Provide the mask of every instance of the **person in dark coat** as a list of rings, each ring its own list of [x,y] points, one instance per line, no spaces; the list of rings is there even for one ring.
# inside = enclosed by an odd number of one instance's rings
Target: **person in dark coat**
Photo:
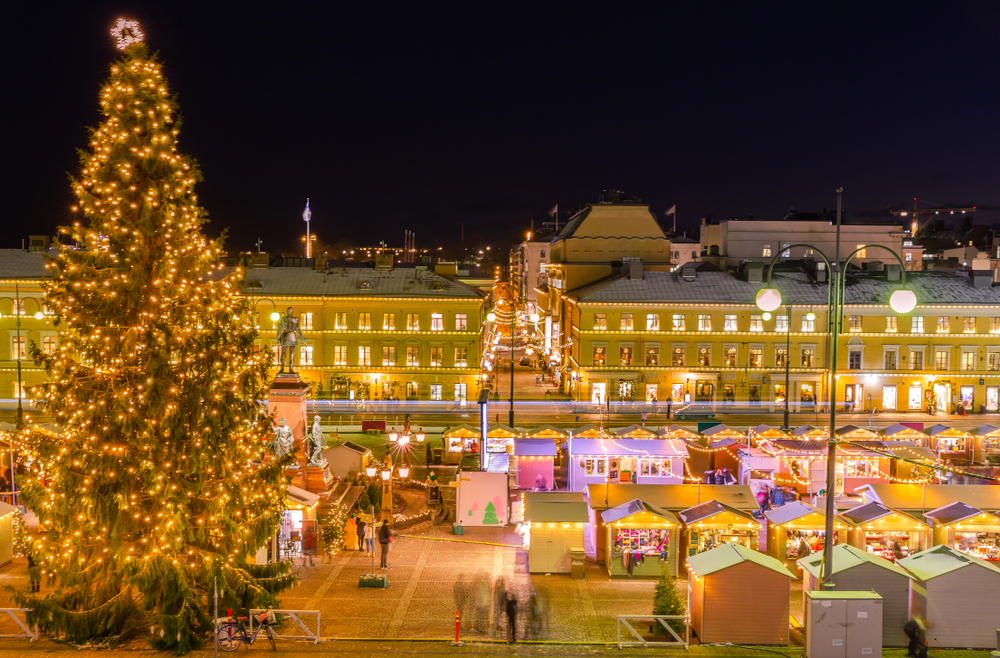
[[[909,640],[907,657],[927,658],[928,654],[926,639],[926,627],[923,621],[919,616],[916,616],[904,625],[904,632]]]
[[[517,608],[517,599],[515,595],[512,591],[508,591],[505,606],[505,611],[507,616],[509,633],[509,642],[513,643],[516,642],[516,630]]]
[[[365,530],[366,524],[362,518],[358,517],[356,520],[356,532],[358,540],[358,548],[359,552],[365,551]]]
[[[387,557],[389,553],[390,544],[394,539],[393,533],[387,522],[383,522],[379,528],[378,535],[378,539],[381,547],[380,560],[380,568],[388,570],[392,568],[387,565]]]

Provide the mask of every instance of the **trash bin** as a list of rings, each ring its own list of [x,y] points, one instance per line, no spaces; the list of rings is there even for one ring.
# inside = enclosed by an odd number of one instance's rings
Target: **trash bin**
[[[443,449],[441,448],[433,448],[433,465],[441,465],[442,461]]]
[[[585,550],[582,548],[570,548],[571,566],[571,578],[576,579],[583,579],[585,574],[584,566],[585,554]]]
[[[452,525],[452,531],[454,535],[463,535],[465,534],[464,530],[464,526],[457,523]]]
[[[435,485],[427,487],[426,494],[426,501],[428,505],[436,505],[440,504],[441,500],[440,493],[440,487]]]

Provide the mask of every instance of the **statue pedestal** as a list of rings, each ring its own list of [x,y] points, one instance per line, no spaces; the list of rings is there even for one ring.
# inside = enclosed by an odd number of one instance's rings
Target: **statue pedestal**
[[[287,424],[292,430],[294,441],[294,450],[300,462],[304,465],[301,446],[303,437],[307,428],[307,409],[306,404],[309,388],[302,380],[298,374],[278,374],[272,384],[268,399],[268,410],[273,416],[275,423],[284,418]]]
[[[308,465],[303,469],[305,473],[306,489],[312,493],[316,493],[321,495],[329,493],[333,482],[333,477],[329,472],[328,466],[325,464],[321,466]]]

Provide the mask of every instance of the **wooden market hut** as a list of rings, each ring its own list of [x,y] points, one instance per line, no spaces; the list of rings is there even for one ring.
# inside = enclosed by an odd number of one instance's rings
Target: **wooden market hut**
[[[993,512],[1000,512],[1000,486],[959,484],[952,485],[938,484],[924,484],[876,483],[860,487],[857,492],[861,494],[865,502],[879,502],[890,508],[921,516],[929,511],[960,501],[970,506],[984,511]]]
[[[767,523],[767,554],[778,560],[786,567],[795,571],[798,557],[787,555],[791,537],[797,540],[803,537],[808,541],[815,538],[819,540],[822,547],[825,536],[825,510],[800,501],[795,501],[764,512]],[[835,543],[846,543],[850,524],[839,514],[834,517]],[[811,541],[810,548],[815,550]]]
[[[841,516],[852,525],[848,532],[848,544],[889,560],[894,560],[892,545],[901,544],[903,556],[913,554],[930,546],[930,526],[922,520],[905,512],[892,509],[878,502],[871,502],[842,512]]]
[[[516,438],[513,446],[516,474],[516,484],[518,489],[550,490],[556,488],[554,463],[557,451],[554,441],[550,438]]]
[[[610,432],[597,425],[585,425],[570,431],[570,436],[573,438],[606,438],[612,436]]]
[[[943,459],[947,458],[965,461],[972,459],[972,446],[974,442],[973,435],[963,430],[941,424],[936,424],[925,430],[930,440],[929,447]]]
[[[599,439],[579,438],[575,436],[567,441],[568,462],[567,467],[568,488],[572,491],[582,491],[589,484],[606,483],[610,480],[625,484],[676,484],[682,482],[684,477],[684,461],[688,455],[685,445],[680,440]]]
[[[684,525],[684,532],[681,538],[682,555],[686,557],[703,552],[717,545],[727,543],[738,543],[756,550],[760,548],[761,523],[749,513],[735,508],[715,500],[712,500],[678,512],[679,516]]]
[[[928,437],[924,432],[911,424],[904,424],[898,423],[887,427],[879,431],[885,441],[912,441],[921,446],[926,448],[928,441]],[[924,425],[919,423],[921,429]]]
[[[879,441],[882,437],[877,431],[870,429],[864,428],[854,425],[847,425],[836,430],[836,437],[838,440],[855,441]]]
[[[707,445],[711,445],[717,441],[724,439],[730,439],[742,443],[747,443],[747,435],[737,430],[720,423],[711,427],[702,430],[701,433],[706,439]]]
[[[983,511],[960,502],[956,502],[926,513],[924,517],[932,526],[933,545],[949,547],[985,560],[1000,561],[1000,514]]]
[[[20,514],[20,509],[14,506],[4,502],[0,502],[0,567],[13,561],[14,555],[14,520],[15,516]]]
[[[466,451],[479,453],[480,428],[472,425],[461,424],[446,428],[442,435],[444,446],[443,460],[445,464],[460,464]]]
[[[524,520],[526,524],[525,541],[527,545],[529,573],[571,573],[571,550],[576,549],[583,550],[585,546],[584,539],[585,525],[588,519],[588,510],[586,502],[550,499],[546,499],[546,494],[535,494],[524,498]]]
[[[1000,465],[1000,428],[989,424],[977,427],[969,432],[973,437],[973,462],[976,464],[991,465]]]
[[[677,575],[679,547],[678,548],[680,521],[674,513],[651,505],[639,499],[633,500],[603,511],[600,515],[603,525],[610,531],[603,534],[605,543],[602,547],[603,561],[610,576],[647,577],[661,577],[664,564],[672,577]]]
[[[729,439],[722,439],[715,442],[709,447],[696,440],[688,439],[681,439],[686,447],[689,455],[688,462],[689,477],[704,478],[706,471],[714,471],[719,468],[729,468],[736,478],[738,470],[739,461],[735,454],[736,448],[745,445]]]
[[[883,647],[907,646],[907,639],[902,629],[909,619],[909,605],[911,578],[909,573],[894,563],[847,544],[840,544],[833,548],[832,582],[837,591],[873,591],[883,597]],[[820,552],[798,560],[803,572],[803,606],[808,605],[806,592],[817,590],[824,554]]]
[[[676,424],[672,424],[657,431],[657,435],[661,438],[674,439],[682,439],[698,441],[703,437],[697,433],[682,427]]]
[[[569,431],[552,425],[542,425],[526,431],[524,435],[525,438],[540,439],[551,439],[557,443],[565,441],[569,436]]]
[[[487,427],[486,449],[487,455],[487,470],[494,472],[509,472],[509,463],[513,450],[514,441],[518,437],[523,436],[523,430],[502,425],[492,424]]]
[[[783,430],[772,427],[766,424],[762,424],[749,429],[747,436],[755,440],[752,443],[758,440],[767,441],[777,439],[790,439],[794,437],[791,434]]]
[[[687,558],[689,581],[691,629],[702,643],[725,643],[763,645],[788,645],[789,631],[791,580],[795,576],[778,561],[771,557],[737,544],[725,544]],[[747,601],[753,601],[752,613],[748,614]]]
[[[829,440],[829,429],[826,427],[818,427],[808,424],[806,425],[795,428],[792,432],[793,437],[800,440]]]
[[[595,536],[594,544],[598,561],[605,561],[605,546],[608,542],[607,535],[607,528],[601,517],[601,512],[607,509],[623,505],[637,499],[659,509],[676,513],[710,500],[716,500],[732,507],[748,513],[760,509],[749,486],[735,485],[677,484],[658,485],[654,484],[601,484],[590,484],[585,489],[591,512],[591,521]]]
[[[323,456],[327,461],[330,475],[336,478],[346,479],[350,473],[362,474],[372,458],[372,451],[367,447],[351,441],[343,441],[324,450]]]
[[[1000,566],[945,546],[937,546],[900,560],[899,565],[912,574],[916,581],[911,589],[910,616],[919,614],[927,621],[927,643],[933,647],[986,649],[996,646],[996,629],[1000,628]]]
[[[654,431],[644,426],[637,425],[633,424],[614,431],[614,435],[619,438],[646,439],[656,439],[658,435]]]

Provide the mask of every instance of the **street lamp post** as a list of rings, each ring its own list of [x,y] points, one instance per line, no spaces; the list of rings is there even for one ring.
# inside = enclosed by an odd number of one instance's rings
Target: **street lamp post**
[[[511,370],[510,385],[510,397],[509,420],[509,426],[514,427],[514,361],[515,357],[514,350],[515,345],[514,340],[515,320],[516,308],[515,302],[511,299],[510,306],[510,366]]]
[[[790,252],[791,248],[802,247],[811,249],[821,257],[831,272],[831,294],[828,308],[830,333],[829,428],[825,500],[826,504],[824,555],[822,570],[821,588],[830,588],[832,584],[832,555],[835,507],[836,467],[836,390],[838,338],[845,299],[846,277],[847,266],[858,253],[870,248],[884,249],[893,255],[899,263],[901,271],[901,287],[892,293],[889,302],[890,306],[895,312],[903,314],[911,312],[917,303],[913,292],[905,289],[905,267],[900,256],[888,248],[880,245],[861,245],[848,256],[841,267],[833,270],[829,259],[818,249],[811,245],[802,243],[788,246],[780,252]],[[781,294],[777,289],[770,287],[773,267],[778,255],[771,258],[767,273],[767,286],[759,291],[756,298],[757,306],[766,312],[773,312],[781,306]],[[841,199],[838,188],[838,212],[837,221],[839,234]],[[789,392],[786,387],[786,406]],[[839,261],[839,242],[837,252]]]

